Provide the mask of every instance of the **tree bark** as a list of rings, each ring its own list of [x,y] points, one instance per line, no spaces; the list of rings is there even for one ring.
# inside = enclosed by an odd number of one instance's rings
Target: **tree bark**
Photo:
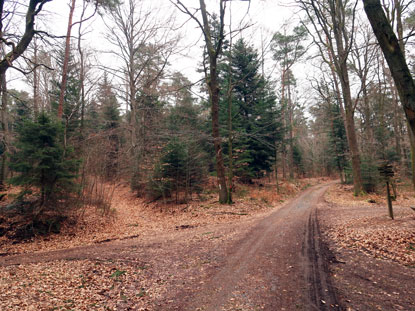
[[[394,32],[391,25],[387,19],[379,0],[363,0],[365,11],[387,62],[396,86],[412,134],[415,134],[415,84],[405,59],[404,53]]]
[[[332,69],[336,74],[339,79],[344,107],[344,114],[343,114],[347,138],[352,165],[354,188],[355,195],[359,195],[362,190],[362,184],[360,162],[360,157],[354,121],[354,112],[355,108],[352,100],[348,70],[348,58],[354,38],[354,23],[356,6],[349,7],[345,1],[334,0],[322,1],[318,1],[314,0],[308,1],[299,0],[308,16],[316,32],[315,41],[318,45],[324,60]],[[347,20],[350,17],[353,21],[351,26],[348,30]],[[324,55],[325,49],[329,55],[329,60]]]
[[[286,178],[287,156],[287,149],[285,143],[285,138],[287,125],[286,116],[287,112],[287,108],[285,96],[286,70],[284,69],[282,70],[281,95],[281,101],[282,111],[281,111],[283,130],[283,142],[281,150],[281,157],[282,173],[282,177],[284,181]]]
[[[39,108],[39,79],[38,75],[39,75],[37,67],[36,69],[36,64],[38,64],[38,47],[37,42],[38,41],[34,40],[34,46],[33,44],[34,52],[34,62],[35,66],[33,70],[33,104],[34,114],[36,118],[38,116]]]
[[[17,44],[14,44],[12,50],[1,58],[0,63],[0,75],[5,73],[15,60],[22,55],[29,45],[32,39],[36,32],[34,28],[35,24],[35,18],[39,12],[43,9],[44,4],[53,0],[30,0],[25,17],[25,30],[23,35]],[[0,8],[1,20],[3,20],[3,9],[4,1],[0,1]],[[3,26],[0,22],[0,32],[2,38],[3,36]]]
[[[293,107],[291,95],[291,86],[292,85],[288,84],[288,113],[289,133],[289,155],[288,153],[289,159],[288,158],[289,166],[289,175],[290,179],[294,179],[294,145],[293,124]]]
[[[0,74],[0,81],[1,103],[1,127],[3,134],[2,142],[4,148],[3,153],[1,157],[0,178],[0,189],[4,189],[7,176],[7,156],[9,149],[9,141],[8,106],[7,87],[6,74]]]
[[[340,81],[345,109],[345,119],[346,131],[352,163],[352,167],[354,190],[354,195],[358,195],[362,192],[361,164],[355,127],[354,118],[354,103],[352,99],[351,93],[349,76],[347,62],[347,58],[348,52],[343,43],[343,37],[342,33],[345,30],[340,28],[340,26],[335,23],[344,18],[338,16],[346,12],[339,12],[339,8],[333,8],[331,10],[333,16],[334,28],[333,26],[334,37],[336,44],[338,56],[337,65],[337,71]]]
[[[216,167],[218,180],[219,194],[219,202],[223,204],[228,202],[228,192],[225,173],[221,139],[219,129],[219,107],[220,91],[218,79],[217,64],[217,60],[221,51],[223,42],[224,12],[223,0],[220,1],[220,31],[218,43],[214,46],[213,38],[211,36],[210,25],[208,20],[208,16],[204,0],[200,0],[200,6],[203,22],[203,29],[207,49],[209,57],[209,74],[206,78],[209,91],[211,105],[212,127],[212,133],[216,157]]]
[[[64,97],[66,89],[68,68],[70,53],[70,39],[71,35],[72,27],[73,14],[75,9],[76,0],[72,0],[70,8],[68,23],[66,39],[65,44],[65,52],[62,72],[62,76],[60,93],[59,97],[58,110],[57,114],[58,118],[62,118],[63,114]]]

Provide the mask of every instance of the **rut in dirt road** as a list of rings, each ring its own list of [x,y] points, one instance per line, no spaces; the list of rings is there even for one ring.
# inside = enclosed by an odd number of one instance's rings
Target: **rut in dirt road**
[[[320,243],[319,228],[316,219],[315,207],[329,185],[314,187],[309,189],[296,199],[257,223],[244,237],[234,244],[225,256],[225,263],[215,271],[212,277],[191,299],[185,310],[204,310],[208,311],[231,310],[340,310],[334,291],[331,285],[328,268],[325,258],[328,250]]]

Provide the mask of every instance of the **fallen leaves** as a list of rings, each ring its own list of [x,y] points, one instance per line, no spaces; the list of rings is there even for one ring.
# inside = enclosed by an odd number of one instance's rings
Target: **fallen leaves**
[[[260,189],[246,189],[246,194],[237,198],[234,205],[219,205],[216,197],[212,196],[203,201],[194,201],[186,205],[146,204],[144,200],[135,197],[129,191],[129,187],[119,188],[115,194],[112,207],[115,211],[113,218],[100,217],[94,210],[86,210],[83,220],[78,222],[74,227],[64,227],[60,235],[51,235],[47,239],[38,238],[26,243],[14,245],[3,240],[2,251],[17,253],[33,253],[41,251],[61,249],[116,239],[120,240],[138,236],[142,240],[140,246],[156,237],[162,236],[164,249],[158,248],[159,242],[148,242],[148,248],[143,249],[135,247],[133,243],[121,254],[117,251],[104,258],[100,252],[97,259],[78,259],[54,260],[33,264],[14,265],[0,268],[0,310],[94,310],[162,310],[159,304],[171,305],[176,299],[175,292],[185,288],[188,292],[199,290],[203,283],[203,279],[217,263],[218,250],[235,237],[238,231],[222,229],[221,234],[215,233],[211,225],[237,222],[243,219],[248,222],[282,205],[280,201],[294,194],[313,181],[309,180],[295,186],[285,183],[280,187],[285,191],[283,195],[275,195],[275,189],[267,185]],[[173,246],[167,242],[170,234],[181,238]],[[93,258],[83,257],[81,252],[74,258]],[[198,248],[193,247],[194,243],[200,241]],[[210,225],[209,229],[205,229],[204,225]],[[182,249],[177,255],[177,247]]]
[[[132,193],[128,185],[120,186],[114,192],[111,217],[104,217],[94,209],[86,209],[76,224],[67,223],[63,225],[59,234],[52,234],[46,237],[37,237],[23,243],[14,244],[4,236],[0,238],[1,254],[31,253],[41,251],[57,250],[91,244],[140,237],[144,239],[148,236],[153,236],[167,231],[188,228],[192,228],[209,224],[232,222],[244,217],[248,217],[266,212],[275,207],[281,205],[283,201],[309,185],[318,183],[320,179],[305,179],[295,183],[284,182],[280,184],[280,194],[277,193],[275,185],[263,183],[261,187],[257,185],[250,186],[238,185],[233,205],[220,205],[215,194],[207,194],[203,200],[198,199],[191,201],[187,204],[165,204],[161,202],[147,203],[143,198],[138,198]]]
[[[56,261],[52,264],[44,263],[5,267],[1,268],[0,291],[0,310],[7,310],[115,310],[128,307],[144,305],[141,301],[151,294],[151,288],[146,289],[146,284],[142,270],[138,268],[140,263],[126,265],[121,262],[80,260],[81,261]]]
[[[387,209],[385,199],[380,196],[372,195],[369,197],[354,197],[346,186],[336,185],[330,189],[326,195],[326,200],[330,203],[335,205],[338,212],[335,217],[326,221],[328,228],[327,233],[330,238],[336,241],[339,248],[352,248],[361,250],[375,257],[389,259],[406,265],[415,266],[415,215],[407,206],[414,205],[415,201],[411,196],[405,193],[400,196],[394,206],[395,220],[390,220],[387,215]],[[370,203],[369,199],[380,203],[376,204]]]

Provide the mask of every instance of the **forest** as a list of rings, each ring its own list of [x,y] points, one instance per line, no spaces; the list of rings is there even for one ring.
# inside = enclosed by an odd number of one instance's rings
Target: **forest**
[[[415,2],[411,0],[8,0],[0,2],[0,278],[0,310],[411,310],[415,304],[413,296],[415,257],[415,22]]]
[[[415,10],[412,1],[386,1],[381,5],[376,1],[295,1],[298,21],[264,33],[249,18],[251,1],[211,1],[194,7],[182,0],[163,3],[129,0],[69,1],[65,6],[66,35],[55,34],[48,20],[50,0],[32,0],[27,4],[21,1],[4,1],[1,8],[1,159],[0,184],[3,190],[16,189],[15,199],[7,208],[21,210],[35,221],[46,215],[62,216],[69,210],[92,205],[104,210],[110,209],[112,195],[119,181],[127,182],[132,192],[151,201],[185,203],[201,194],[209,179],[215,178],[220,203],[232,204],[235,183],[252,184],[264,178],[273,181],[278,193],[279,181],[326,176],[340,179],[341,183],[352,183],[355,196],[377,191],[383,184],[379,169],[383,165],[392,166],[396,180],[411,180],[415,185],[414,83],[411,75],[414,69],[413,38],[415,27]],[[200,77],[195,82],[173,66],[186,51],[183,26],[190,24],[198,33],[198,61],[192,77]],[[97,19],[104,26],[105,48],[92,48],[88,42]],[[232,23],[231,6],[245,12],[240,21]],[[387,24],[393,37],[379,23]],[[175,13],[166,19],[167,9]]]

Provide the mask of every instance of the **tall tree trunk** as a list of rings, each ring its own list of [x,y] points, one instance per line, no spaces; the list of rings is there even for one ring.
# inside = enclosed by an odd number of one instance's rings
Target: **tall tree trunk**
[[[287,106],[288,113],[289,133],[289,152],[288,157],[289,157],[288,161],[289,165],[289,175],[290,179],[294,179],[294,145],[293,124],[293,107],[291,95],[291,87],[289,83],[288,86],[288,108]]]
[[[62,73],[61,87],[60,91],[58,107],[58,111],[57,114],[58,118],[62,118],[63,114],[64,96],[66,91],[67,79],[68,68],[70,53],[70,39],[71,35],[72,27],[73,14],[75,9],[76,0],[72,0],[70,8],[69,17],[68,21],[67,32],[65,44],[65,50],[63,66]]]
[[[408,133],[410,145],[410,151],[411,169],[411,178],[414,190],[415,190],[415,137],[414,133],[411,129],[411,125],[410,125],[409,121],[407,121]]]
[[[229,59],[228,77],[229,75],[228,86],[228,94],[227,98],[228,104],[228,108],[227,106],[228,112],[227,120],[228,124],[228,153],[229,163],[228,172],[229,170],[228,177],[228,194],[227,203],[230,204],[232,203],[233,181],[233,139],[232,116],[232,85],[231,68],[230,61]]]
[[[345,25],[339,25],[340,21],[344,21],[344,17],[346,14],[343,7],[339,7],[330,1],[332,19],[334,23],[333,30],[338,56],[336,64],[342,92],[345,109],[345,121],[347,138],[352,162],[352,166],[354,190],[354,195],[359,195],[362,191],[361,164],[355,127],[354,118],[354,103],[352,99],[351,92],[347,61],[349,52],[347,47],[344,43]]]
[[[361,167],[360,155],[359,152],[354,119],[353,103],[351,99],[350,88],[346,86],[343,90],[343,97],[345,104],[345,111],[346,121],[345,119],[346,127],[346,131],[350,152],[352,163],[352,167],[354,190],[354,194],[359,195],[362,190]]]
[[[84,17],[86,10],[86,3],[84,2],[83,8],[79,24],[78,33],[78,41],[77,43],[78,51],[80,59],[79,58],[80,66],[79,81],[81,92],[80,96],[81,106],[81,110],[80,131],[80,139],[83,140],[84,130],[85,108],[86,103],[85,84],[85,57],[84,52],[82,48],[82,28]]]
[[[216,165],[217,173],[219,184],[219,203],[227,203],[228,197],[226,182],[225,172],[221,140],[219,130],[219,95],[220,91],[219,86],[217,79],[217,64],[211,60],[210,67],[210,81],[209,81],[211,93],[212,127],[212,134],[214,143],[216,158]]]
[[[278,145],[276,141],[275,144],[275,159],[274,170],[276,186],[277,193],[281,192],[280,191],[279,185],[278,172]]]
[[[209,75],[206,75],[207,84],[209,91],[211,105],[212,127],[212,133],[216,158],[216,166],[219,190],[219,202],[223,204],[227,202],[228,198],[228,191],[226,181],[225,170],[223,156],[221,139],[219,129],[219,107],[220,91],[218,79],[217,60],[221,51],[223,42],[224,14],[224,4],[223,0],[220,0],[220,30],[219,41],[215,46],[212,38],[210,29],[211,25],[209,23],[205,2],[204,0],[200,0],[200,6],[203,22],[203,30],[207,49],[209,57]]]
[[[354,194],[359,195],[362,190],[361,167],[360,157],[355,127],[354,114],[354,104],[351,96],[350,85],[347,66],[346,60],[341,62],[339,75],[342,92],[344,107],[344,118],[346,132],[352,165],[352,169],[354,189]]]
[[[228,79],[227,102],[227,109],[228,117],[227,115],[228,129],[228,159],[229,157],[228,164],[228,193],[227,204],[233,204],[233,199],[232,197],[233,193],[233,178],[234,174],[233,169],[233,127],[232,110],[233,88],[233,84],[231,68],[232,56],[233,43],[232,38],[232,7],[230,6],[229,36],[228,67]]]
[[[286,71],[284,68],[282,71],[281,99],[282,111],[281,116],[282,114],[283,135],[283,142],[281,150],[281,154],[282,176],[285,181],[287,172],[287,169],[286,171],[287,163],[287,148],[285,142],[286,135],[285,133],[287,126],[287,108],[285,96]]]
[[[131,133],[130,146],[131,144],[130,150],[130,154],[132,161],[132,177],[131,184],[133,190],[139,192],[140,190],[140,160],[139,155],[137,149],[138,149],[137,134],[137,105],[136,101],[137,90],[134,79],[134,73],[131,71],[129,81],[129,95],[128,95],[130,103],[130,129]]]
[[[0,80],[1,102],[1,128],[3,133],[3,137],[2,141],[3,145],[3,153],[1,157],[0,180],[0,189],[4,189],[7,176],[7,156],[9,148],[9,141],[8,106],[7,87],[6,74],[0,74]]]
[[[415,83],[406,62],[403,46],[400,43],[394,32],[390,23],[387,18],[379,0],[363,0],[365,11],[387,62],[393,78],[408,122],[408,127],[413,136],[410,136],[411,144],[411,150],[414,151],[414,145],[412,139],[415,134]],[[415,176],[414,172],[415,162],[414,155],[412,155],[413,175],[414,187],[415,185]]]
[[[33,42],[34,54],[34,62],[35,66],[33,70],[33,101],[34,107],[33,105],[33,110],[35,117],[37,117],[39,110],[39,85],[38,68],[37,70],[36,66],[38,63],[38,48],[37,41],[36,38]]]

